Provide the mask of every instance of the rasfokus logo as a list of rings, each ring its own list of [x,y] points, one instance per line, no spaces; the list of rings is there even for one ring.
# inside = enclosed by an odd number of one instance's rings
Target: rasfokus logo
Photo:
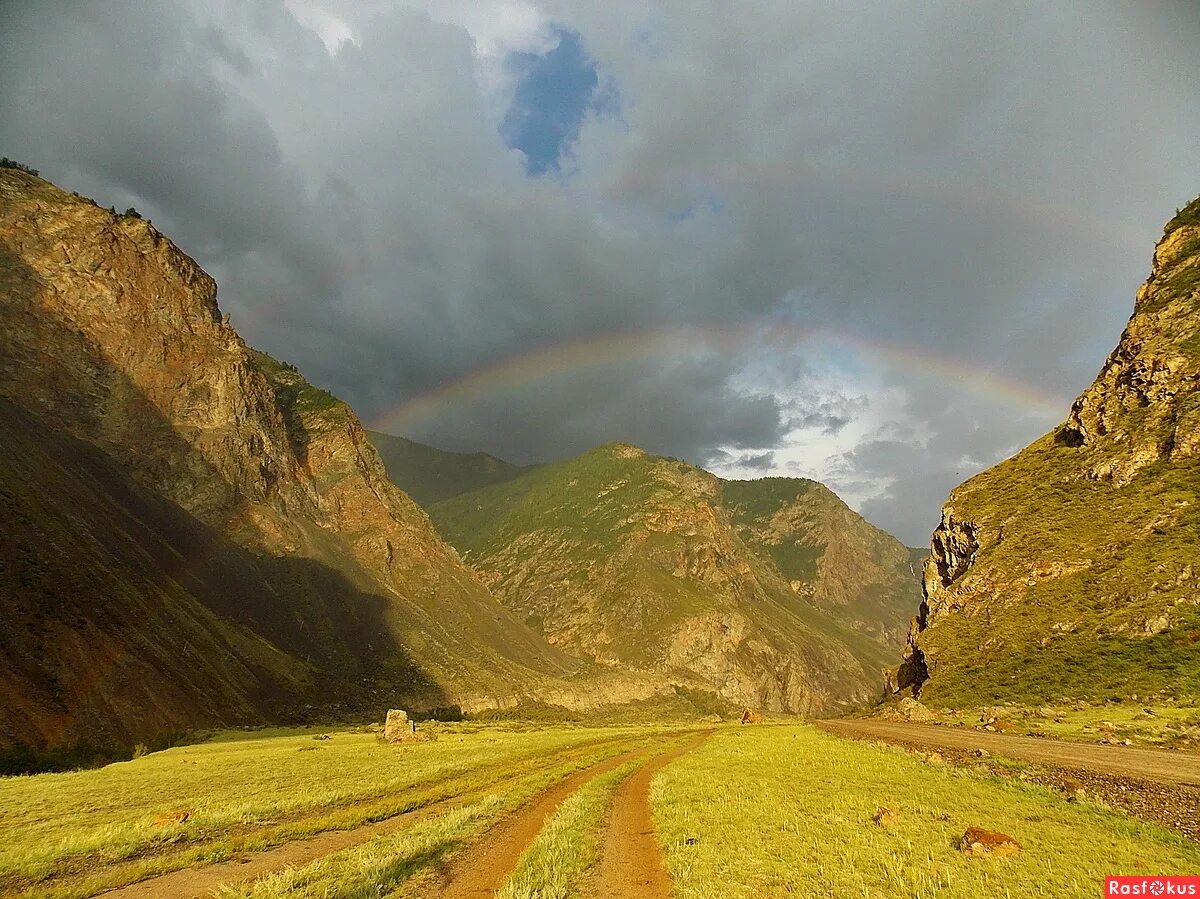
[[[1111,876],[1106,879],[1104,897],[1200,897],[1200,876],[1160,876],[1156,877],[1138,876]]]

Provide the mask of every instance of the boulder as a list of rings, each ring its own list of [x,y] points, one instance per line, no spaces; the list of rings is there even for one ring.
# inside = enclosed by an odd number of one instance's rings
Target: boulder
[[[959,841],[957,846],[964,854],[977,857],[1006,857],[1017,853],[1022,849],[1015,839],[1006,834],[974,827],[969,827]]]
[[[996,725],[1004,719],[1008,717],[1008,710],[1002,707],[996,706],[991,707],[985,707],[981,709],[979,720],[982,725]]]
[[[1066,777],[1062,783],[1062,788],[1070,800],[1077,801],[1085,796],[1085,787],[1083,783],[1077,779],[1072,777]]]
[[[919,723],[925,723],[935,721],[937,716],[923,704],[917,700],[910,697],[903,697],[892,710],[894,719]]]

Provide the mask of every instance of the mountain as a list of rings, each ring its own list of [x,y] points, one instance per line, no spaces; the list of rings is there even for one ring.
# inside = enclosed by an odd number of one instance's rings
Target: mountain
[[[816,481],[793,478],[765,478],[756,480],[723,482],[722,497],[738,534],[757,554],[768,557],[794,590],[850,626],[883,641],[901,645],[913,608],[920,597],[919,580],[910,549],[854,512],[830,490]]]
[[[289,367],[247,347],[218,309],[214,281],[147,221],[105,210],[27,173],[2,168],[0,184],[0,422],[3,426],[0,597],[4,657],[0,663],[0,754],[101,751],[181,729],[281,718],[309,709],[326,716],[351,707],[476,708],[509,704],[573,668],[573,663],[512,616],[435,532],[424,512],[391,482],[353,411]]]
[[[368,438],[380,455],[390,479],[422,507],[477,489],[510,480],[535,467],[514,465],[483,452],[461,453],[442,450],[404,438],[368,430]]]
[[[786,479],[731,483],[676,460],[652,456],[634,446],[608,444],[567,462],[543,466],[508,481],[432,505],[429,511],[436,525],[508,607],[559,647],[606,667],[639,673],[642,678],[713,692],[731,702],[779,710],[814,711],[864,699],[876,693],[878,674],[890,651],[877,635],[892,631],[915,600],[916,580],[908,566],[907,549],[864,522],[818,483]],[[885,609],[882,625],[874,610]]]
[[[982,700],[1044,701],[1066,697],[1144,699],[1151,695],[1196,701],[1200,691],[1200,197],[1169,221],[1154,253],[1151,275],[1138,292],[1133,315],[1095,382],[1074,403],[1065,423],[1014,456],[954,489],[944,508],[924,571],[924,596],[899,676],[899,685],[941,705],[963,705]]]

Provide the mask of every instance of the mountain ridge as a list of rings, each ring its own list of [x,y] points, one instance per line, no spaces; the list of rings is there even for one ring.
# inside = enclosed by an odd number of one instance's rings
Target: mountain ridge
[[[897,685],[946,706],[1004,699],[1037,702],[1066,697],[1089,699],[1156,695],[1188,701],[1200,697],[1200,669],[1193,644],[1200,640],[1200,568],[1195,551],[1200,538],[1200,204],[1198,197],[1168,222],[1154,252],[1150,276],[1139,289],[1131,318],[1093,384],[1076,399],[1064,423],[1020,452],[954,489],[945,505],[924,570],[924,598],[910,634]]]
[[[417,709],[451,705],[474,708],[515,703],[527,692],[572,670],[575,665],[510,616],[435,532],[423,511],[388,480],[382,464],[350,407],[308,384],[295,370],[247,347],[216,305],[216,283],[145,220],[114,214],[29,174],[5,169],[0,178],[0,395],[48,429],[93,447],[139,486],[178,508],[179,516],[217,535],[220,552],[249,552],[259,573],[245,607],[208,610],[255,633],[286,642],[319,622],[343,685],[366,683]],[[37,529],[70,512],[62,504],[23,524],[5,518],[5,531],[18,550],[36,540]],[[87,738],[90,724],[78,715],[55,725],[64,745]],[[31,722],[0,721],[0,740],[14,746],[22,732],[41,740]],[[339,628],[366,614],[373,619],[371,636],[339,635]],[[198,708],[175,718],[198,727],[227,722]],[[230,721],[275,714],[260,705],[243,703]],[[115,591],[108,614],[118,616],[137,591]],[[2,593],[6,618],[22,601],[12,584]],[[180,660],[167,658],[172,681],[187,682],[188,670]],[[135,709],[121,707],[129,737],[140,738]],[[34,610],[31,629],[48,626],[47,610]],[[319,691],[295,699],[320,706]],[[51,645],[45,663],[51,666],[60,647]],[[292,560],[282,572],[277,560]]]
[[[740,525],[722,497],[726,488],[748,496],[755,488],[727,482],[678,460],[654,456],[632,445],[615,441],[572,459],[430,506],[431,519],[498,596],[551,642],[603,665],[667,671],[686,682],[714,689],[731,702],[805,712],[869,697],[888,653],[883,643],[833,620],[814,598],[782,574],[766,549],[769,519],[787,505],[776,498],[765,503],[766,522],[742,508]],[[916,580],[907,575],[912,595],[896,613],[896,623],[906,618],[916,594]],[[834,496],[815,482],[798,482],[805,491]],[[906,566],[908,551],[888,537]],[[788,534],[770,531],[781,545]]]

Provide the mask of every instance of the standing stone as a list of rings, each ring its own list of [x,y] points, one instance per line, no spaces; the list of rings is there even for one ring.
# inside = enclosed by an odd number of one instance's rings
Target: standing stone
[[[416,741],[415,723],[409,719],[406,711],[394,709],[388,711],[385,723],[384,734],[385,741],[392,743],[411,742]]]

